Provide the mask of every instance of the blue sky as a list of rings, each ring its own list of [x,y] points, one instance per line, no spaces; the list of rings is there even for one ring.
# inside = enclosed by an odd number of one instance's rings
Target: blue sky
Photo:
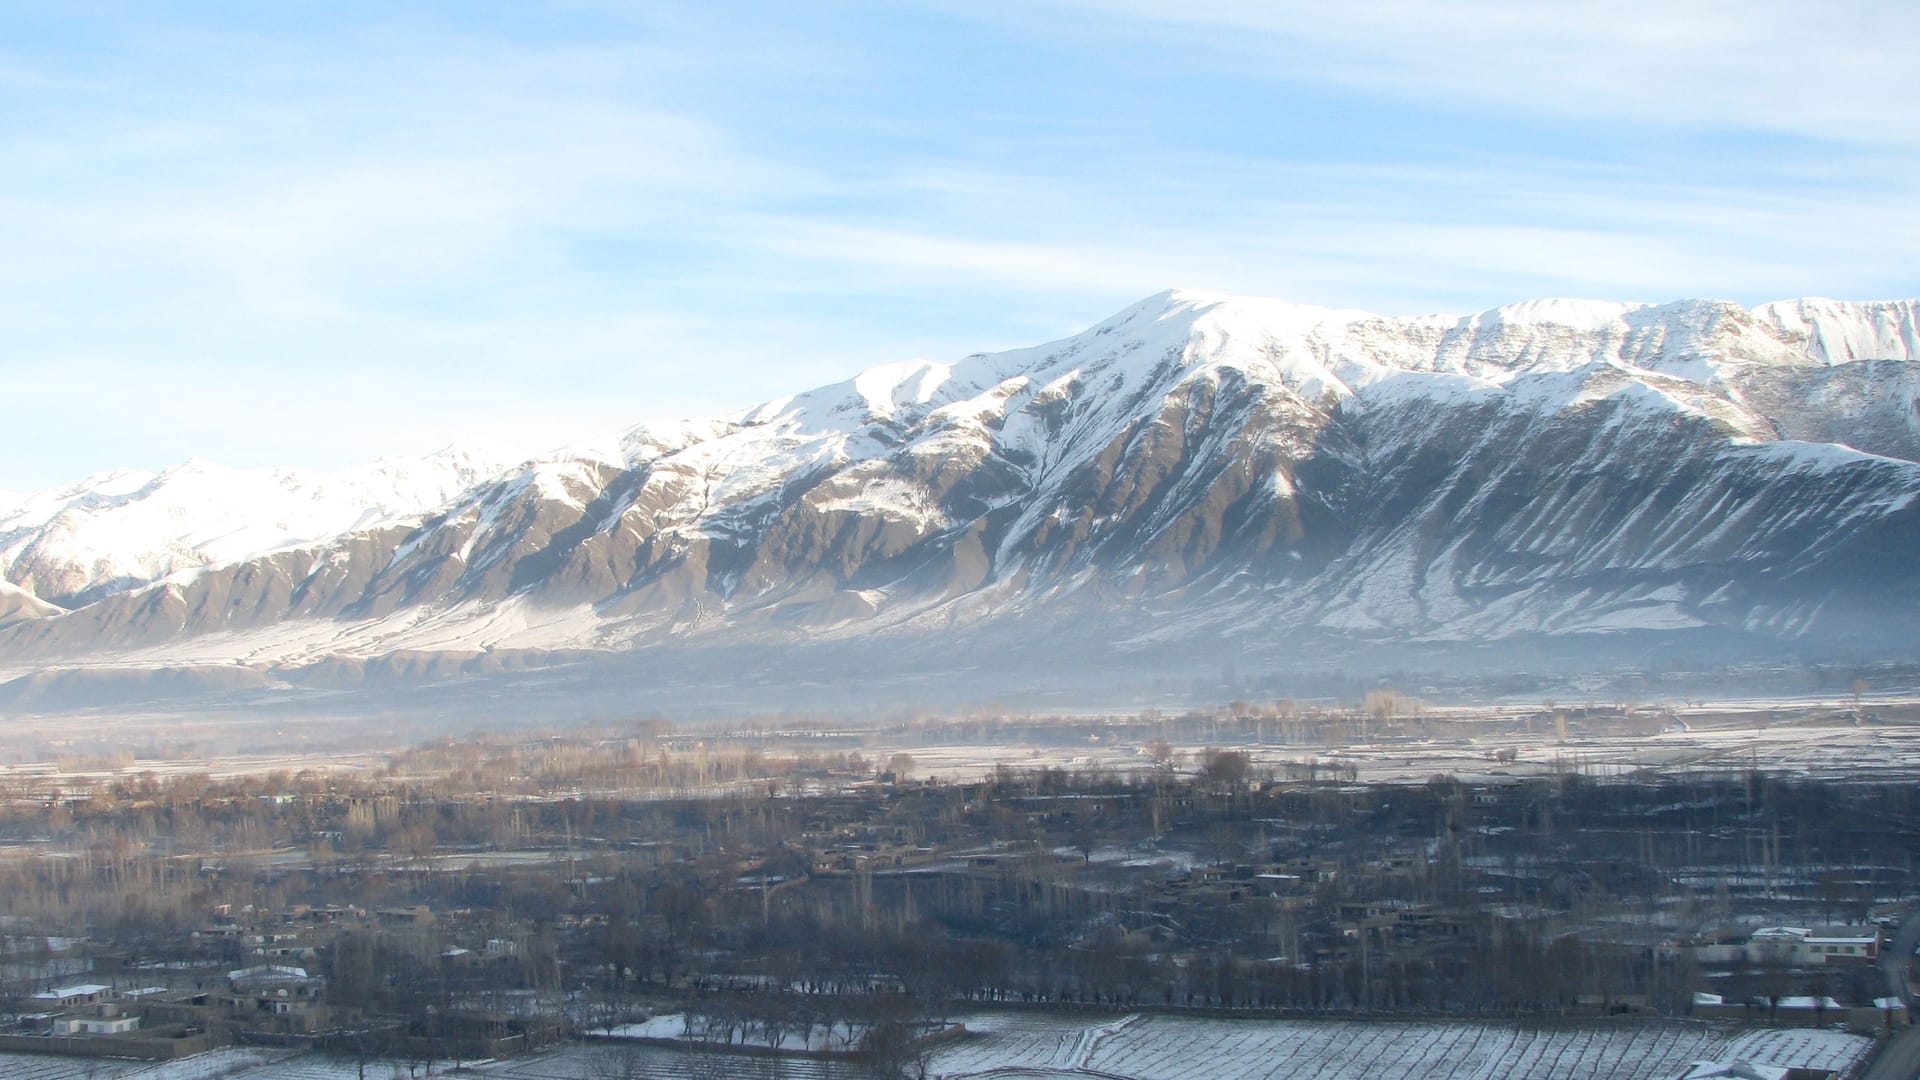
[[[652,418],[728,411],[886,361],[1027,344],[1072,332],[1147,294],[1175,284],[1400,314],[1475,310],[1530,296],[1896,298],[1920,294],[1920,76],[1911,60],[1920,7],[1910,3],[1219,3],[1086,0],[776,4],[593,3],[0,3],[0,382],[12,407],[0,432],[0,489],[33,490],[112,466],[161,467],[195,454],[238,465],[334,466],[481,436],[535,451]]]

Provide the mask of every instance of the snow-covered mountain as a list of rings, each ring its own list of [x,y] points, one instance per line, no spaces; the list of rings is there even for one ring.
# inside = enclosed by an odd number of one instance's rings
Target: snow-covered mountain
[[[285,469],[236,469],[197,459],[159,473],[119,470],[93,476],[68,487],[27,495],[0,493],[0,566],[6,580],[50,603],[73,608],[190,568],[236,562],[284,548],[327,542],[341,535],[418,516],[520,459],[505,448],[462,444],[419,459],[385,459],[366,466],[326,472]]]
[[[0,505],[0,562],[17,591],[73,610],[48,613],[23,603],[0,632],[0,669],[93,657],[298,664],[323,656],[374,657],[402,650],[627,649],[650,644],[974,636],[1043,626],[1133,649],[1180,638],[1478,641],[1621,631],[1729,633],[1760,641],[1919,639],[1920,303],[1804,300],[1764,305],[1531,301],[1467,317],[1394,318],[1195,292],[1154,295],[1075,337],[1015,352],[889,365],[722,419],[653,426],[501,468],[473,456],[319,480],[191,465],[154,477],[111,476]]]

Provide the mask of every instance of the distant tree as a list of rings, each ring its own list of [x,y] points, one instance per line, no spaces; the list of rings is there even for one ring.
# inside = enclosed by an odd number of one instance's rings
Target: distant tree
[[[1083,854],[1083,863],[1090,864],[1092,852],[1098,848],[1100,841],[1100,833],[1090,815],[1081,815],[1075,822],[1071,831],[1071,841],[1074,848]]]
[[[1376,720],[1394,720],[1402,711],[1406,700],[1400,692],[1392,688],[1382,688],[1370,691],[1365,694],[1364,707],[1369,717]]]
[[[1250,755],[1243,751],[1208,748],[1203,754],[1201,772],[1203,778],[1213,784],[1237,791],[1250,777],[1252,764]]]
[[[888,1001],[877,1008],[859,1045],[871,1076],[879,1080],[926,1080],[930,1050],[922,1038],[922,1028],[906,1002]]]

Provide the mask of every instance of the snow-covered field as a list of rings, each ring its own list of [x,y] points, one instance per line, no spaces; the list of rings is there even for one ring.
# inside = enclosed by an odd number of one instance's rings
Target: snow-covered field
[[[230,1047],[175,1061],[153,1062],[10,1053],[0,1053],[0,1075],[11,1080],[211,1080],[216,1077],[245,1075],[270,1076],[293,1075],[269,1071],[275,1063],[288,1057],[288,1051]],[[389,1080],[385,1074],[371,1074],[382,1080]]]
[[[29,1054],[0,1053],[0,1076],[8,1080],[361,1080],[361,1064],[353,1059],[269,1048],[229,1047],[173,1061],[155,1062]],[[390,1080],[428,1075],[424,1061],[379,1060],[365,1064],[364,1080]],[[453,1061],[433,1062],[433,1075],[439,1075],[453,1068]]]
[[[1847,700],[1728,701],[1701,708],[1675,710],[1678,721],[1659,731],[1602,730],[1558,736],[1537,721],[1538,708],[1460,708],[1430,711],[1446,728],[1427,740],[1357,740],[1338,745],[1309,745],[1225,739],[1221,743],[1247,751],[1257,772],[1299,776],[1310,761],[1319,779],[1349,777],[1360,783],[1422,783],[1439,772],[1485,783],[1490,775],[1525,777],[1576,771],[1592,776],[1617,776],[1647,769],[1668,773],[1762,770],[1803,777],[1864,781],[1920,778],[1920,726],[1905,718],[1920,710],[1920,701],[1904,695],[1875,698],[1866,706],[1900,716],[1893,722],[1854,724],[1844,718]],[[997,768],[1135,771],[1151,767],[1141,736],[1066,746],[1025,742],[920,743],[876,737],[860,750],[878,762],[899,751],[912,755],[914,777],[963,782],[987,777]],[[0,763],[0,781],[61,786],[95,784],[146,773],[161,777],[200,773],[219,779],[282,771],[373,772],[385,763],[384,755],[361,748],[159,759],[146,757],[115,765],[74,765],[46,759]],[[92,719],[90,730],[134,741],[193,732],[216,738],[203,719],[157,714],[143,718]],[[0,745],[73,737],[71,717],[11,717]],[[1171,746],[1176,768],[1191,774],[1210,743]],[[1091,736],[1103,733],[1094,717],[1066,718],[1059,727],[1069,733],[1077,723]],[[1771,712],[1778,718],[1762,727],[1728,718]],[[304,738],[310,731],[289,725],[272,733],[282,740]],[[242,727],[253,722],[238,713],[231,722]]]
[[[1873,1040],[1831,1030],[1739,1030],[1693,1022],[1516,1024],[1453,1022],[1263,1021],[1138,1015],[1102,1020],[1033,1013],[986,1013],[960,1017],[972,1034],[934,1051],[930,1074],[946,1079],[1251,1080],[1294,1076],[1340,1080],[1672,1080],[1700,1060],[1848,1069],[1867,1055]],[[705,1053],[618,1042],[571,1046],[523,1059],[468,1066],[470,1073],[499,1080],[587,1080],[607,1076],[687,1077],[746,1076],[806,1080],[847,1072],[845,1066],[813,1060]],[[177,1062],[148,1063],[0,1054],[0,1076],[16,1080],[359,1080],[359,1065],[348,1059],[231,1047]],[[376,1062],[364,1074],[373,1080],[410,1076],[406,1062]]]
[[[1450,773],[1465,779],[1493,774],[1523,776],[1575,771],[1595,776],[1621,775],[1648,768],[1671,773],[1758,769],[1804,776],[1861,780],[1920,776],[1920,728],[1904,724],[1862,725],[1818,714],[1840,712],[1845,703],[1833,702],[1822,708],[1800,703],[1779,707],[1784,719],[1764,728],[1718,720],[1652,732],[1606,731],[1575,733],[1562,740],[1550,731],[1526,730],[1526,710],[1457,710],[1481,714],[1470,721],[1448,716],[1453,731],[1422,741],[1353,741],[1339,747],[1234,743],[1249,754],[1256,769],[1283,775],[1311,760],[1322,779],[1349,775],[1359,783],[1423,782],[1436,773]],[[876,749],[882,757],[897,750],[912,754],[915,776],[961,781],[985,777],[996,768],[1137,769],[1150,765],[1137,744],[1125,743],[1072,747],[1020,745],[897,745]],[[1198,744],[1173,746],[1179,767],[1191,771],[1206,748]],[[1909,699],[1886,699],[1890,706],[1909,707]],[[1514,761],[1496,762],[1501,751],[1511,751]]]
[[[1478,1023],[1219,1020],[1141,1015],[1111,1022],[1073,1025],[1060,1018],[1013,1015],[967,1018],[968,1027],[983,1034],[939,1051],[933,1059],[934,1072],[948,1078],[1010,1075],[1068,1077],[1104,1076],[1157,1080],[1244,1079],[1309,1075],[1324,1080],[1522,1080],[1599,1077],[1626,1080],[1660,1080],[1681,1075],[1694,1061],[1744,1059],[1755,1062],[1844,1068],[1867,1053],[1871,1039],[1832,1032],[1772,1031],[1742,1034],[1723,1028],[1680,1022],[1633,1024],[1486,1024]]]
[[[1259,1021],[1152,1016],[1092,1020],[1033,1013],[999,1013],[961,1017],[972,1036],[940,1047],[929,1062],[931,1075],[952,1080],[1105,1078],[1109,1080],[1248,1080],[1273,1077],[1312,1077],[1321,1080],[1664,1080],[1682,1075],[1697,1061],[1733,1061],[1846,1069],[1864,1057],[1872,1044],[1869,1038],[1828,1031],[1748,1031],[1687,1022],[1612,1024],[1499,1024],[1422,1022]],[[733,1069],[714,1072],[712,1060],[652,1047],[635,1047],[630,1060],[647,1076],[741,1075],[812,1079],[831,1069],[816,1061],[733,1058]],[[486,1070],[501,1080],[578,1080],[606,1072],[605,1048],[572,1049]]]

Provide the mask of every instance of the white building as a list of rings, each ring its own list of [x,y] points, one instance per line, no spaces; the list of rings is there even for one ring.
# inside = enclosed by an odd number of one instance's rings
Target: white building
[[[111,987],[98,984],[78,984],[56,988],[34,994],[32,1000],[36,1006],[44,1008],[70,1008],[98,1003],[111,996]]]
[[[1879,932],[1876,927],[1768,927],[1754,931],[1750,940],[1749,958],[1757,962],[1779,961],[1798,966],[1812,966],[1836,963],[1872,963],[1878,956]]]
[[[53,1025],[53,1034],[65,1036],[86,1036],[119,1034],[138,1029],[140,1021],[137,1015],[76,1015],[57,1018]],[[108,1012],[118,1012],[109,1008]]]

